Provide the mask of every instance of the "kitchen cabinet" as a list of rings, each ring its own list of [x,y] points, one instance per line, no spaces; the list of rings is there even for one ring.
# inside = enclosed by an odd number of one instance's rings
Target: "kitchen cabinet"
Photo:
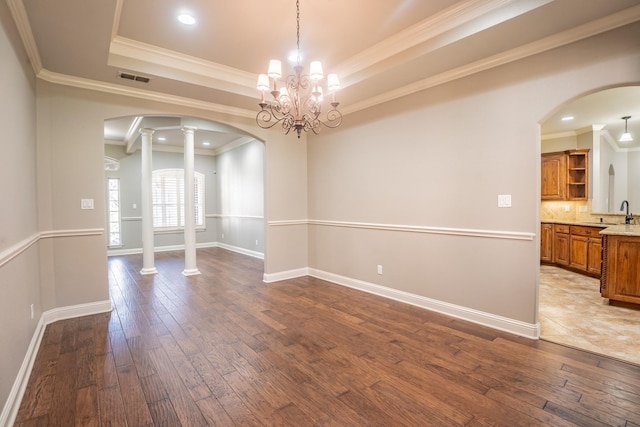
[[[588,175],[589,171],[588,164],[588,149],[582,149],[580,150],[569,150],[561,152],[545,153],[541,155],[541,200],[571,200],[579,201],[588,199]]]
[[[541,261],[549,263],[553,262],[553,224],[549,223],[541,223],[541,232],[540,257]]]
[[[601,272],[601,262],[602,258],[601,254],[602,240],[599,233],[602,230],[594,227],[576,226],[570,226],[570,261],[569,266],[578,270],[591,273],[599,276]]]
[[[570,235],[569,245],[570,249],[569,266],[579,270],[586,271],[587,269],[588,241],[588,237],[574,235]]]
[[[603,270],[601,280],[601,293],[603,297],[608,298],[612,301],[617,301],[625,303],[640,304],[640,236],[614,235],[606,235],[603,242],[604,248]]]
[[[569,225],[555,224],[554,229],[553,259],[555,264],[567,266],[570,264],[570,235],[569,233],[570,229]]]
[[[602,242],[602,238],[598,239],[591,239],[588,246],[587,268],[587,272],[597,276],[601,276],[602,266],[602,249],[603,247]]]
[[[567,192],[566,196],[567,200],[588,200],[588,150],[572,150],[566,152],[567,156]]]
[[[541,155],[541,200],[564,200],[565,196],[566,178],[566,156],[564,152],[559,152],[555,153],[546,153]]]
[[[541,231],[540,262],[551,264],[600,278],[602,267],[602,238],[599,233],[603,228],[597,227],[553,223],[541,223]]]

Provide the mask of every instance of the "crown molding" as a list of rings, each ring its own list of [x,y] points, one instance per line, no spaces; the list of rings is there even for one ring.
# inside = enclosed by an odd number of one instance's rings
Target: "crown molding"
[[[248,136],[241,136],[233,141],[213,150],[213,155],[217,156],[225,152],[230,151],[248,143],[255,141],[259,141],[256,138]]]
[[[51,83],[69,86],[112,94],[133,97],[148,100],[204,110],[239,117],[254,118],[256,113],[255,111],[203,101],[141,89],[134,88],[61,74],[42,69],[37,77],[43,80]]]
[[[640,4],[549,37],[464,65],[344,107],[341,112],[346,115],[459,79],[593,36],[640,20]],[[129,55],[139,56],[144,63],[159,65],[175,79],[181,77],[193,83],[251,97],[255,95],[255,74],[246,72],[117,36],[113,37],[111,50],[120,58],[133,60]],[[51,72],[43,68],[39,54],[22,0],[6,0],[10,9],[35,73],[38,78],[52,83],[187,107],[238,117],[255,118],[255,111],[141,89],[134,88]],[[517,0],[468,0],[459,3],[435,16],[419,23],[371,48],[342,65],[348,74],[365,68],[440,34],[448,29],[454,28],[490,12],[515,2]],[[123,0],[118,0],[113,32],[117,31],[117,25]],[[533,0],[531,7],[548,2],[548,0]],[[210,75],[218,75],[215,80]]]
[[[343,116],[362,110],[440,85],[528,57],[609,31],[640,20],[640,5],[638,5],[563,32],[539,40],[447,71],[381,94],[351,105],[343,109]]]
[[[347,60],[335,67],[345,82],[345,88],[355,81],[349,81],[349,76],[362,71],[392,57],[462,26],[498,9],[510,6],[509,10],[495,19],[482,24],[483,29],[497,24],[496,20],[502,22],[551,2],[553,0],[535,0],[528,2],[526,6],[513,7],[518,0],[468,0],[459,2],[444,10],[393,35]],[[467,32],[461,31],[456,34],[451,34],[449,39],[428,47],[430,52],[445,45],[454,43],[469,35]],[[360,76],[358,80],[366,79],[366,76]],[[477,32],[478,28],[473,29]]]
[[[24,5],[22,0],[7,0],[7,4],[11,12],[29,59],[35,74],[38,75],[43,68],[37,45],[35,41]]]
[[[541,135],[541,141],[557,139],[561,138],[574,137],[578,135],[576,131],[571,130],[571,131],[560,132]]]

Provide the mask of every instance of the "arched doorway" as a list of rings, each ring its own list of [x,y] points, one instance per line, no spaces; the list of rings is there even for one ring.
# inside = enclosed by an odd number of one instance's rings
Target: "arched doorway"
[[[184,128],[194,129],[195,173],[202,177],[200,187],[202,191],[200,211],[196,208],[197,217],[201,219],[196,226],[196,246],[200,248],[216,246],[262,259],[265,255],[264,184],[264,143],[246,132],[225,124],[192,117],[174,116],[128,116],[108,119],[104,121],[106,191],[107,203],[106,221],[110,238],[108,252],[111,256],[142,253],[142,228],[140,179],[141,171],[141,144],[140,129],[152,130],[153,171],[183,169]],[[165,212],[169,207],[154,202],[154,252],[180,250],[184,244],[179,205],[175,215],[163,215],[174,222],[157,219],[156,212]]]
[[[606,89],[585,95],[561,106],[541,124],[541,153],[546,153],[577,149],[589,149],[589,200],[581,201],[562,200],[541,202],[541,221],[555,224],[574,225],[597,223],[624,223],[624,215],[618,211],[622,200],[628,200],[640,208],[640,201],[636,195],[640,189],[640,180],[635,179],[631,170],[640,169],[640,86],[628,86]],[[539,316],[541,327],[540,338],[638,363],[633,347],[640,336],[640,310],[634,310],[611,307],[606,299],[601,297],[599,278],[546,263],[541,265],[539,295]],[[629,131],[637,136],[632,143],[618,141],[624,130],[623,116],[631,116],[635,119],[629,122]]]

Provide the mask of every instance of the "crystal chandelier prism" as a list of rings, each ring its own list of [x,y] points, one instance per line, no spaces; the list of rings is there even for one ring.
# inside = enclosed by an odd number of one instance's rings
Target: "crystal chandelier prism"
[[[297,44],[297,64],[294,68],[294,73],[287,76],[285,81],[281,82],[282,74],[281,60],[270,60],[267,74],[259,74],[257,88],[261,93],[260,110],[256,117],[257,124],[261,127],[267,129],[281,123],[285,135],[294,129],[299,139],[302,132],[311,130],[316,134],[320,133],[321,125],[331,128],[337,128],[342,123],[342,115],[338,109],[339,102],[336,101],[336,92],[341,87],[337,74],[331,73],[326,76],[327,89],[331,96],[331,106],[324,119],[321,118],[323,97],[323,82],[324,78],[321,61],[311,61],[309,74],[303,74],[304,69],[301,64],[300,43],[300,15],[299,0],[296,2]],[[271,89],[273,100],[265,101],[265,93]]]

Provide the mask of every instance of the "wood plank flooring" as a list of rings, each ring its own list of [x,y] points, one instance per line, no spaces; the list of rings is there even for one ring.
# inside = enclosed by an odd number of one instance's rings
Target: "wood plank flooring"
[[[62,321],[48,325],[17,418],[17,426],[487,426],[640,426],[640,367],[547,342],[525,339],[308,277],[268,284],[262,283],[263,261],[217,248],[198,250],[199,276],[183,277],[182,253],[161,253],[156,256],[157,275],[140,277],[141,255],[109,258],[109,280],[114,310],[110,313]]]

